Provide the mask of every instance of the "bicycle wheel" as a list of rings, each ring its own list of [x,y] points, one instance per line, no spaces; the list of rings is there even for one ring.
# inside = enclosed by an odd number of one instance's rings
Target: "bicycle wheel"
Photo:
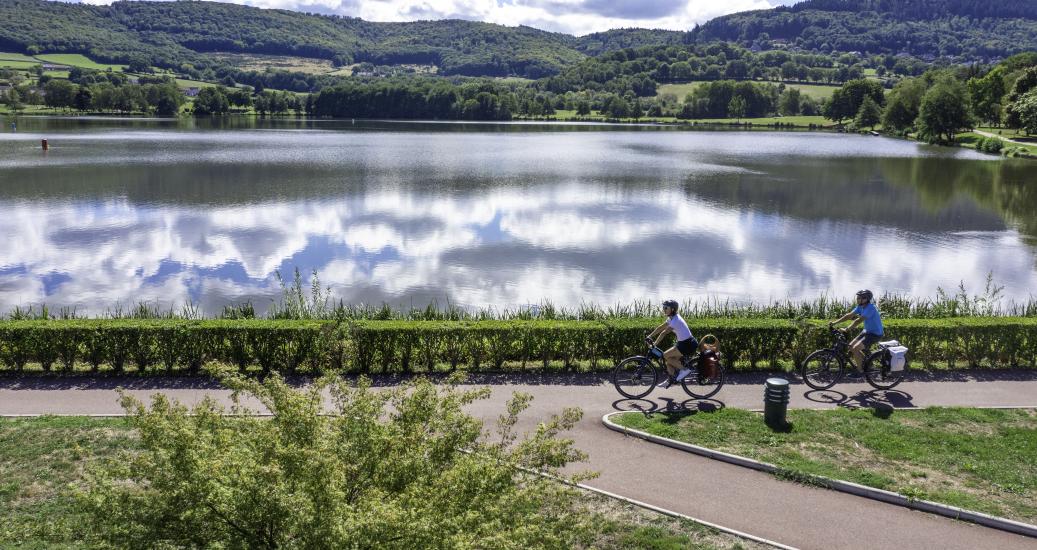
[[[681,382],[684,391],[690,396],[697,399],[706,399],[714,395],[720,390],[724,383],[725,377],[725,369],[722,364],[718,360],[716,376],[712,377],[704,377],[697,372],[693,372],[685,377]]]
[[[888,358],[888,352],[885,350],[879,350],[869,355],[864,362],[863,371],[867,382],[876,389],[886,390],[891,389],[899,384],[904,378],[905,370],[894,372],[890,370],[890,366]]]
[[[825,349],[812,352],[801,364],[800,373],[806,385],[815,390],[824,390],[832,387],[842,378],[844,367],[843,363],[836,354],[830,350]]]
[[[614,368],[612,377],[613,383],[618,392],[627,398],[638,399],[647,395],[654,389],[657,379],[657,370],[650,360],[641,356],[626,358]]]

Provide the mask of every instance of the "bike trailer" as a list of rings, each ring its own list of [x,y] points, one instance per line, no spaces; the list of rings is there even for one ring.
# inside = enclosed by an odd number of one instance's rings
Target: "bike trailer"
[[[909,348],[901,345],[899,341],[895,340],[880,342],[879,345],[890,353],[890,372],[899,372],[903,370],[906,364],[906,354]]]

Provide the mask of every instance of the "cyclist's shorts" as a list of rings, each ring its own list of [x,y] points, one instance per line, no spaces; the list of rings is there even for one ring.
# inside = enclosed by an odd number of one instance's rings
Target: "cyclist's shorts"
[[[882,335],[877,335],[863,331],[859,334],[859,338],[863,338],[862,343],[864,349],[868,349],[875,344],[881,340]]]
[[[676,347],[681,354],[685,356],[691,356],[697,351],[698,345],[698,341],[693,337],[687,339],[676,343]]]

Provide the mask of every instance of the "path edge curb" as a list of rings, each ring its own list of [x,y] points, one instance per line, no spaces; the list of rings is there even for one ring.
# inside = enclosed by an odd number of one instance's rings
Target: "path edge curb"
[[[969,522],[1025,536],[1037,538],[1037,526],[969,510],[924,500],[912,499],[898,493],[873,488],[854,483],[821,476],[809,475],[809,480],[829,489],[950,518]],[[737,455],[727,453],[655,435],[614,423],[610,417],[614,415],[627,414],[637,411],[618,411],[604,414],[601,421],[608,429],[672,448],[743,467],[772,474],[782,473],[783,469],[774,465]]]

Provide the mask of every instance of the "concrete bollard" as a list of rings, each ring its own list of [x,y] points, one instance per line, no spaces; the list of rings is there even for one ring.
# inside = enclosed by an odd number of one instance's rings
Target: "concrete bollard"
[[[764,419],[766,424],[774,430],[782,431],[787,429],[788,425],[786,417],[789,400],[790,390],[788,380],[774,377],[766,380],[764,398]]]

